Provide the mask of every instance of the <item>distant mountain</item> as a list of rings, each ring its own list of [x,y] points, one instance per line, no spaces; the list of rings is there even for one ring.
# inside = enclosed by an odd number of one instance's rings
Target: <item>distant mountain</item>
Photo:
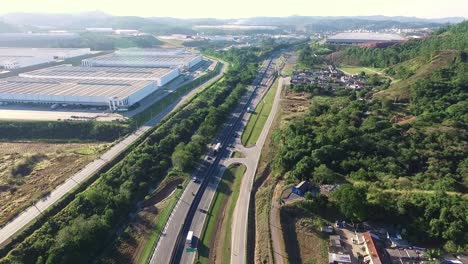
[[[267,17],[257,17],[237,19],[215,19],[211,18],[189,19],[183,19],[167,17],[152,17],[148,18],[132,16],[113,16],[99,11],[91,12],[71,14],[18,13],[12,13],[3,15],[0,20],[8,24],[13,25],[25,31],[37,31],[51,29],[58,29],[81,30],[88,27],[108,27],[124,29],[137,29],[146,32],[156,34],[192,34],[196,33],[191,27],[198,25],[217,25],[226,24],[279,26],[283,30],[293,31],[296,30],[313,32],[334,31],[360,29],[378,30],[395,27],[402,28],[438,27],[442,24],[449,23],[456,23],[465,19],[461,17],[454,17],[435,19],[428,19],[411,17],[364,16],[360,17],[356,16],[352,17],[338,16],[333,17],[311,16]]]
[[[10,24],[0,21],[0,33],[13,33],[20,32],[20,30],[16,27]]]
[[[345,20],[354,19],[370,21],[391,21],[403,23],[418,23],[416,24],[426,23],[430,24],[435,23],[439,24],[450,23],[458,23],[467,19],[463,17],[458,17],[438,18],[432,19],[412,17],[394,16],[395,17],[387,16],[383,16],[377,15],[375,16],[300,16],[278,17],[260,17],[246,18],[240,19],[235,23],[242,24],[250,24],[273,25],[295,24],[300,23],[304,24],[317,23],[317,21],[328,21]]]

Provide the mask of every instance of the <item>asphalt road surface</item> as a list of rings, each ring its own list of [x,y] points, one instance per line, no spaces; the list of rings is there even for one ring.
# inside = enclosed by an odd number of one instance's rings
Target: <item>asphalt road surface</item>
[[[279,105],[281,92],[283,85],[283,78],[280,78],[278,84],[278,88],[276,92],[272,108],[265,124],[255,146],[244,150],[240,149],[244,154],[246,158],[235,161],[235,162],[244,164],[248,167],[242,181],[238,200],[232,218],[231,235],[232,239],[231,250],[231,263],[246,263],[247,241],[248,215],[250,196],[257,167],[260,158],[261,152],[272,124],[275,118]]]
[[[229,159],[231,152],[227,147],[232,146],[240,136],[242,130],[248,120],[247,106],[253,108],[260,99],[262,94],[267,90],[258,84],[263,83],[265,78],[272,77],[264,73],[268,70],[272,60],[268,59],[264,64],[253,84],[231,116],[229,120],[224,126],[214,142],[219,142],[223,144],[218,155],[209,154],[200,165],[194,175],[203,180],[201,184],[190,182],[172,213],[168,221],[160,239],[157,244],[153,253],[150,263],[192,263],[195,257],[195,253],[186,251],[191,246],[185,244],[185,238],[189,230],[194,231],[194,243],[191,245],[196,248],[202,231],[204,222],[218,184],[226,167],[225,160]]]
[[[162,112],[155,116],[144,125],[121,141],[117,143],[110,149],[97,159],[90,163],[81,170],[72,176],[62,184],[57,187],[47,196],[38,201],[24,211],[0,229],[0,246],[3,246],[9,243],[12,236],[29,224],[45,210],[50,207],[72,190],[95,174],[104,166],[120,154],[131,144],[174,109],[184,102],[191,95],[198,91],[200,89],[208,86],[218,79],[224,74],[225,66],[223,68],[218,75],[217,75],[209,81],[195,88],[188,94],[182,97],[168,107]]]

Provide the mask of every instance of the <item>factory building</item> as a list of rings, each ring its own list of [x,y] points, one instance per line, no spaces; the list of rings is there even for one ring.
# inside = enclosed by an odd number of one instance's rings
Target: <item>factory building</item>
[[[99,66],[104,67],[174,67],[178,67],[188,69],[192,67],[198,63],[202,61],[202,56],[198,54],[186,53],[179,55],[164,55],[159,56],[139,55],[126,55],[115,53],[82,60],[82,66],[93,67]]]
[[[129,48],[125,49],[118,50],[114,53],[121,55],[134,56],[167,56],[182,55],[186,52],[184,48],[147,48],[143,49],[139,48]]]
[[[0,102],[28,103],[51,104],[62,104],[94,106],[108,106],[110,110],[114,111],[120,109],[124,109],[129,107],[146,97],[157,89],[155,81],[135,80],[100,80],[88,79],[84,80],[76,79],[42,78],[9,77],[11,78],[0,79]]]
[[[407,39],[397,34],[379,33],[339,33],[328,37],[326,43],[333,45],[355,45],[375,43],[398,43],[403,42]]]
[[[47,56],[24,56],[4,55],[0,55],[0,69],[12,70],[39,64],[50,62],[50,58]]]
[[[159,87],[164,85],[179,76],[179,68],[139,68],[117,67],[77,67],[69,65],[59,65],[52,67],[46,68],[30,72],[19,74],[20,77],[31,78],[67,79],[80,80],[120,80],[143,81],[152,81]]]
[[[91,53],[89,48],[66,49],[58,48],[0,48],[0,68],[9,69],[16,69],[30,66],[69,58],[85,55]]]

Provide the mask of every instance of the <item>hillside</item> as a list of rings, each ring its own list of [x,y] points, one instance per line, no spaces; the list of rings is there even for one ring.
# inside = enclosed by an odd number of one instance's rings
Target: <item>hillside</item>
[[[451,50],[447,50],[443,51],[438,51],[434,56],[431,61],[425,63],[425,59],[421,57],[417,57],[413,59],[392,66],[385,71],[390,72],[397,72],[406,69],[410,75],[409,77],[395,81],[388,89],[375,93],[374,97],[378,99],[390,99],[399,102],[407,102],[410,98],[411,91],[410,88],[413,84],[420,80],[427,78],[432,75],[434,71],[447,68],[452,65],[455,61],[463,59],[461,51]]]
[[[366,221],[396,226],[402,230],[402,236],[415,245],[431,248],[442,248],[447,252],[466,252],[468,245],[466,213],[468,209],[468,92],[468,21],[439,31],[430,38],[382,49],[355,47],[346,48],[334,57],[338,62],[359,66],[385,68],[385,73],[396,80],[388,87],[379,84],[359,90],[345,89],[330,95],[312,98],[309,112],[292,120],[275,134],[274,143],[278,150],[270,165],[279,171],[278,176],[288,184],[295,184],[306,179],[317,187],[326,184],[340,184],[339,188],[328,196],[307,197],[305,202],[292,205],[301,217],[331,221],[342,218],[355,223]]]

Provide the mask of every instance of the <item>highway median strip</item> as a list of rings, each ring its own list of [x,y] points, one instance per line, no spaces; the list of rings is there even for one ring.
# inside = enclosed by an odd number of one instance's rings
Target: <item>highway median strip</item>
[[[277,83],[277,79],[262,99],[258,104],[255,109],[251,114],[250,118],[243,133],[241,137],[242,144],[247,147],[251,147],[251,146],[255,145],[259,137],[272,108],[278,84]]]
[[[210,257],[212,253],[216,254],[216,258],[221,258],[221,263],[230,263],[231,243],[231,226],[233,214],[239,194],[241,181],[246,170],[245,165],[237,164],[226,169],[219,184],[212,204],[207,216],[201,238],[200,239],[198,261],[201,263],[210,263]]]

